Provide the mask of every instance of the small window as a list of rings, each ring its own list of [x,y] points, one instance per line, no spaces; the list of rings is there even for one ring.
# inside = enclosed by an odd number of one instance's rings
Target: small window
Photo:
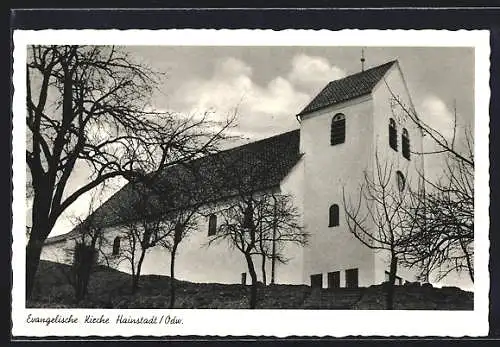
[[[211,216],[210,214],[209,221],[208,236],[212,236],[216,234],[217,224],[217,216],[214,214],[212,214]]]
[[[397,171],[396,173],[397,179],[397,183],[398,189],[401,193],[405,189],[405,185],[406,183],[405,178],[402,172],[401,171]]]
[[[389,123],[389,143],[390,147],[396,151],[398,150],[397,147],[397,131],[396,124],[393,118],[390,118]]]
[[[410,160],[410,141],[408,132],[406,128],[405,127],[402,131],[402,151],[403,157],[404,157],[409,160]]]
[[[322,274],[315,274],[310,276],[311,282],[311,287],[314,288],[322,288],[322,283],[323,281]]]
[[[120,251],[120,246],[121,238],[118,236],[114,238],[113,245],[112,255],[115,256],[119,255]]]
[[[358,286],[358,269],[348,269],[350,270],[346,270],[346,287],[349,288],[357,288]]]
[[[331,145],[335,145],[340,144],[345,142],[345,136],[346,126],[345,115],[340,113],[334,116],[332,120],[331,127]]]
[[[340,288],[340,271],[337,271],[333,272],[329,272],[328,275],[328,288]]]
[[[339,226],[339,206],[336,204],[334,204],[330,206],[329,213],[329,227]]]

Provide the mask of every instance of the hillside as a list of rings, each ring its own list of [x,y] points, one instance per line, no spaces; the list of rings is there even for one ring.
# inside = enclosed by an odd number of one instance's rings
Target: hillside
[[[99,267],[93,274],[90,281],[87,299],[76,304],[73,299],[73,289],[68,281],[69,266],[41,260],[32,301],[27,302],[27,307],[68,308],[168,308],[170,278],[166,276],[148,275],[141,277],[141,286],[139,292],[134,295],[130,294],[131,275],[105,267]],[[354,289],[342,288],[334,290],[328,289],[314,289],[305,285],[276,285],[259,287],[258,308],[267,309],[384,309],[384,289],[382,285]],[[248,305],[249,286],[244,286],[237,284],[196,283],[177,281],[177,293],[176,308],[191,309],[246,309]],[[395,309],[460,310],[473,310],[473,293],[463,291],[456,287],[433,288],[429,286],[403,286],[396,288],[395,301]]]

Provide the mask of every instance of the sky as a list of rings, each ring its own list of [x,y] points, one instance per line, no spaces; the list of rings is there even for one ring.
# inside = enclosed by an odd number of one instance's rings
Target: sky
[[[237,109],[238,126],[230,131],[234,134],[242,137],[247,141],[263,138],[298,128],[299,124],[295,117],[328,82],[361,71],[361,47],[275,47],[261,47],[241,46],[237,47],[209,46],[125,46],[133,58],[150,66],[154,69],[165,73],[166,77],[153,97],[152,106],[157,109],[186,113],[211,111],[215,117],[223,118]],[[456,106],[459,127],[473,126],[474,116],[474,52],[472,48],[449,47],[443,48],[427,47],[364,47],[365,69],[397,59],[401,67],[417,112],[424,121],[446,134],[451,134],[453,122],[453,111]],[[61,216],[50,236],[69,232],[72,227],[71,218],[87,213],[90,196],[83,196]],[[88,178],[84,166],[79,166],[71,179],[69,190],[74,190]],[[116,179],[107,196],[124,182]],[[435,166],[440,164],[432,159],[426,161],[426,165]]]
[[[191,47],[140,47],[128,48],[132,54],[153,67],[167,73],[167,79],[154,99],[155,106],[163,109],[187,112],[201,112],[211,109],[222,117],[238,107],[240,132],[252,138],[260,138],[297,128],[296,114],[330,81],[361,71],[361,47]],[[365,49],[365,68],[373,67],[394,59],[398,59],[406,78],[415,106],[424,119],[437,127],[448,129],[454,103],[462,119],[466,122],[473,120],[474,104],[474,50],[469,48],[396,48],[370,47]]]

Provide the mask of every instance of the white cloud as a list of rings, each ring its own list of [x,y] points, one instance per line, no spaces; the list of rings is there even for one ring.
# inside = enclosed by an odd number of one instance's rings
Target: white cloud
[[[322,57],[304,55],[303,53],[294,57],[292,63],[292,69],[288,76],[292,82],[309,88],[320,88],[324,85],[329,82],[346,76],[346,72],[338,67],[330,64],[328,60]]]
[[[311,96],[296,89],[292,83],[284,77],[278,76],[271,80],[268,84],[263,86],[256,83],[252,80],[252,68],[240,60],[230,57],[218,62],[211,78],[207,79],[193,79],[183,84],[174,95],[175,100],[183,105],[183,111],[189,113],[211,110],[222,116],[232,112],[237,106],[238,114],[239,132],[251,134],[253,138],[258,130],[266,130],[264,136],[292,129],[297,127],[295,116],[310,100]]]
[[[286,114],[292,116],[300,111],[301,107],[304,107],[309,98],[307,94],[302,93],[295,90],[293,85],[287,80],[279,76],[269,82],[266,88],[254,88],[251,97],[252,104],[250,106],[251,111],[252,111],[274,115]]]
[[[252,72],[252,68],[246,64],[242,61],[232,57],[230,57],[218,62],[216,66],[214,75],[221,76],[228,76],[228,77],[240,75],[251,76]]]
[[[449,140],[453,137],[454,117],[453,112],[449,109],[445,102],[436,96],[430,95],[424,98],[421,104],[420,110],[419,114],[423,121],[441,134],[447,139]]]

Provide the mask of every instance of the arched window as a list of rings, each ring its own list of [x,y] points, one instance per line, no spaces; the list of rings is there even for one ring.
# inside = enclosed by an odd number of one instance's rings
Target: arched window
[[[410,160],[410,141],[408,132],[406,128],[403,128],[402,133],[402,151],[403,157],[404,157],[409,160]]]
[[[396,173],[397,183],[398,188],[401,193],[405,188],[406,181],[404,176],[402,172],[401,171],[397,171]]]
[[[115,256],[119,255],[120,251],[120,246],[121,238],[118,236],[114,238],[113,245],[112,255]]]
[[[208,236],[212,236],[216,234],[217,224],[217,217],[215,214],[211,214],[209,217],[209,221]]]
[[[329,227],[338,226],[339,224],[339,206],[336,204],[334,204],[330,206],[329,213]]]
[[[393,118],[390,118],[389,123],[389,143],[390,147],[396,151],[397,151],[397,131],[396,124]]]
[[[338,113],[333,117],[331,125],[331,145],[335,145],[340,144],[345,142],[345,134],[346,128],[345,115],[341,113]]]

